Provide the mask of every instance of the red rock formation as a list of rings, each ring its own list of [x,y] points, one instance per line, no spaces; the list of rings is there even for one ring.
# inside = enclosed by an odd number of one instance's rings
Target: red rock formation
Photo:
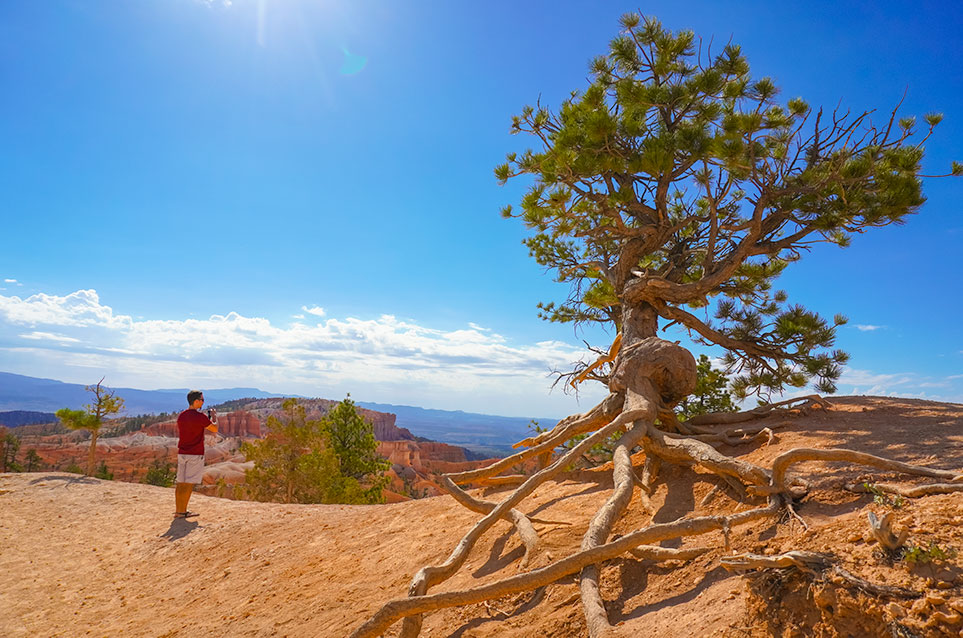
[[[176,438],[178,434],[176,425],[176,421],[164,421],[166,422],[157,423],[143,427],[140,431],[149,436],[170,437]]]
[[[261,420],[255,415],[242,409],[232,412],[218,415],[218,434],[227,437],[260,438],[262,434]],[[146,426],[141,431],[150,436],[178,437],[176,419]]]
[[[409,430],[395,426],[396,415],[358,408],[359,413],[372,424],[375,436],[379,441],[378,452],[391,462],[389,496],[392,502],[408,498],[444,493],[435,479],[436,474],[461,471],[480,466],[483,462],[466,460],[465,449],[439,442],[417,441]],[[206,439],[206,467],[204,485],[210,485],[222,479],[230,485],[244,481],[244,471],[249,465],[239,451],[241,439],[262,437],[267,417],[281,413],[283,399],[261,399],[231,406],[233,410],[219,415],[219,436],[209,435]],[[117,437],[103,437],[98,441],[97,459],[105,461],[117,480],[140,481],[149,467],[158,460],[176,465],[177,443],[176,419],[148,426],[137,432]],[[24,437],[21,449],[35,448],[46,466],[62,470],[72,463],[86,468],[89,439],[83,432],[72,432],[68,434]],[[303,401],[308,419],[320,418],[336,405],[334,400],[312,399]]]
[[[218,433],[223,436],[232,437],[253,437],[260,438],[262,435],[262,426],[260,420],[252,413],[243,410],[239,410],[218,416]]]

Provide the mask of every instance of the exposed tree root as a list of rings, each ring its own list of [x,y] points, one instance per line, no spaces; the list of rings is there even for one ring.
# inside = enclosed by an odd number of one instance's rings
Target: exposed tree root
[[[963,482],[957,483],[940,483],[906,487],[892,484],[882,483],[876,483],[870,486],[862,483],[849,484],[845,486],[847,490],[858,493],[872,493],[875,491],[894,494],[907,498],[915,498],[928,495],[952,493],[957,492],[963,492]]]
[[[585,439],[548,467],[531,476],[507,498],[499,504],[471,529],[462,539],[445,562],[438,566],[426,566],[416,574],[409,588],[409,596],[415,597],[424,595],[430,587],[446,580],[457,572],[466,559],[471,549],[484,532],[521,500],[535,490],[538,485],[561,472],[576,458],[596,444],[604,440],[613,433],[640,417],[645,417],[645,412],[624,412],[612,422]],[[420,615],[406,618],[401,635],[405,638],[412,638],[419,633],[422,620]]]
[[[866,593],[877,596],[900,598],[920,598],[922,593],[911,590],[873,583],[857,577],[837,564],[833,555],[797,550],[774,556],[751,554],[744,554],[721,558],[720,564],[731,571],[745,571],[751,569],[778,569],[793,568],[821,578],[826,573]]]
[[[609,499],[598,511],[592,520],[580,547],[584,551],[603,544],[610,534],[613,524],[624,512],[632,497],[634,482],[633,478],[634,472],[630,455],[631,450],[647,432],[647,423],[637,422],[634,427],[625,433],[617,443],[613,458],[613,492]],[[605,611],[598,584],[599,569],[597,565],[593,564],[583,568],[580,578],[580,587],[583,609],[591,638],[595,638],[610,627]]]
[[[776,438],[773,430],[790,425],[788,420],[775,424],[743,428],[735,428],[713,433],[704,432],[708,428],[698,428],[704,433],[691,433],[688,438],[711,444],[723,444],[735,447],[758,438],[765,437],[767,445],[773,442]]]
[[[775,403],[767,404],[748,411],[732,413],[713,413],[693,416],[684,423],[698,433],[712,433],[711,431],[705,432],[693,426],[714,425],[729,425],[767,417],[775,414],[806,413],[814,407],[825,409],[832,405],[829,401],[817,395],[810,395],[788,399]]]
[[[460,505],[485,516],[469,529],[442,564],[422,567],[412,579],[407,598],[390,601],[352,635],[359,638],[379,635],[398,620],[403,620],[401,637],[414,638],[420,632],[423,613],[445,608],[488,601],[507,595],[540,589],[560,578],[580,572],[580,596],[589,634],[594,638],[611,629],[598,586],[599,564],[628,552],[640,560],[686,560],[705,553],[710,548],[670,549],[651,545],[661,541],[722,531],[728,549],[731,526],[782,514],[806,524],[793,508],[793,502],[810,488],[801,478],[787,479],[791,466],[806,461],[842,462],[938,479],[940,483],[906,488],[893,485],[875,485],[872,489],[912,496],[963,491],[963,472],[923,467],[848,449],[795,448],[777,456],[769,469],[717,451],[715,444],[739,444],[761,436],[772,437],[773,424],[717,430],[708,424],[729,425],[757,418],[827,406],[820,397],[802,397],[721,419],[714,415],[680,424],[665,416],[667,402],[684,390],[687,377],[653,368],[650,361],[641,375],[619,364],[613,374],[613,393],[587,413],[564,420],[551,431],[521,442],[531,448],[478,470],[447,475],[441,482]],[[539,541],[530,518],[515,507],[539,486],[565,470],[592,447],[621,431],[625,431],[614,449],[612,494],[595,514],[583,538],[580,551],[537,569],[525,571]],[[741,503],[765,494],[770,504],[727,516],[684,517],[670,523],[654,524],[609,541],[613,526],[629,505],[636,483],[641,487],[642,503],[650,513],[653,509],[650,500],[662,463],[697,467],[718,477],[718,483],[703,500],[703,506],[722,490],[730,491]],[[526,549],[517,574],[476,588],[430,594],[429,589],[452,577],[461,567],[480,538],[499,520],[511,520]],[[791,551],[779,556],[743,555],[724,559],[723,564],[730,569],[799,569],[819,578],[832,578],[876,596],[913,597],[917,593],[874,584],[855,577],[825,555]],[[536,456],[543,458],[574,436],[592,432],[588,436],[531,476],[497,476],[503,470]],[[457,483],[506,484],[513,481],[522,483],[498,504],[470,496]],[[893,532],[889,515],[880,520],[870,517],[874,537],[891,552],[903,544],[906,535]],[[659,341],[634,345],[630,352],[645,353],[658,361],[671,360],[677,346]],[[631,450],[639,444],[646,450],[640,477],[632,465]],[[679,432],[668,432],[655,426],[657,416],[664,425]]]
[[[610,422],[620,414],[625,394],[613,393],[587,413],[562,420],[553,430],[525,440],[513,446],[530,445],[529,449],[500,460],[484,468],[445,475],[457,483],[462,484],[493,476],[508,468],[552,450],[574,436],[596,429]]]
[[[479,587],[430,595],[417,595],[391,601],[382,606],[374,616],[351,634],[352,638],[374,638],[383,633],[396,621],[440,609],[477,603],[515,593],[533,590],[580,571],[586,566],[615,558],[638,546],[681,537],[698,535],[776,515],[781,507],[777,499],[767,507],[753,509],[724,517],[712,516],[678,520],[670,523],[652,525],[591,549],[579,552],[541,568],[497,581]]]
[[[651,545],[645,545],[629,549],[628,553],[639,560],[666,561],[674,560],[677,561],[685,561],[697,558],[714,549],[710,547],[682,548],[669,548]]]
[[[687,437],[667,434],[650,425],[644,445],[647,452],[658,456],[666,461],[686,465],[697,464],[714,473],[733,477],[751,485],[766,485],[770,483],[770,472],[753,464],[722,454],[709,444]]]
[[[830,449],[796,448],[779,455],[773,462],[771,486],[776,490],[782,492],[786,492],[785,479],[789,467],[794,464],[806,461],[839,461],[875,467],[883,469],[896,471],[907,474],[958,481],[963,478],[963,474],[957,471],[950,471],[928,468],[892,460],[861,452],[845,449]]]
[[[479,485],[490,486],[513,485],[519,485],[525,481],[528,477],[527,475],[517,474],[509,475],[493,476],[477,479],[471,482]],[[446,477],[451,475],[445,475]]]
[[[881,519],[877,519],[876,515],[871,511],[867,513],[871,536],[888,552],[895,552],[902,548],[909,532],[908,528],[904,527],[899,533],[894,532],[892,525],[892,512],[885,514]]]
[[[612,392],[603,401],[584,414],[574,415],[561,420],[553,429],[525,439],[514,444],[512,448],[539,446],[550,439],[554,439],[560,435],[566,435],[562,440],[563,442],[576,435],[594,429],[611,420],[620,412],[624,403],[624,392]]]
[[[524,569],[537,549],[538,541],[538,536],[529,518],[514,508],[509,511],[508,518],[512,521],[525,549],[525,553],[519,564],[519,569]],[[468,509],[485,515],[495,509],[496,504],[473,497],[461,489],[445,476],[441,482],[443,486],[455,500]]]

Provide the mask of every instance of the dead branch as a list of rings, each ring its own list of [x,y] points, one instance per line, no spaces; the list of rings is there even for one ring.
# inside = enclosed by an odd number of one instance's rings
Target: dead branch
[[[833,555],[797,550],[774,556],[751,554],[744,554],[720,558],[721,565],[731,571],[743,572],[752,569],[780,569],[793,568],[818,577],[827,572],[848,584],[867,593],[879,596],[902,598],[917,598],[921,596],[920,592],[891,586],[875,584],[857,577],[837,564]]]
[[[898,534],[893,532],[892,523],[892,513],[887,513],[879,520],[871,510],[867,515],[871,534],[876,541],[885,549],[890,552],[895,552],[903,547],[909,532],[908,528],[904,527]]]
[[[831,405],[826,399],[817,395],[809,395],[789,399],[775,403],[763,405],[747,411],[732,413],[713,413],[693,416],[684,423],[689,426],[716,425],[729,425],[767,417],[775,414],[788,413],[794,411],[805,411],[812,407],[827,408]]]
[[[856,483],[854,484],[848,484],[844,487],[849,491],[860,493],[872,493],[876,490],[887,493],[895,494],[907,498],[915,498],[928,495],[952,493],[957,492],[963,492],[963,483],[938,483],[907,487],[892,484],[878,483],[872,485],[872,488],[863,483]]]
[[[351,634],[351,638],[375,638],[383,633],[396,621],[440,609],[477,603],[518,592],[532,590],[579,571],[588,565],[602,562],[615,558],[633,548],[665,540],[698,535],[722,529],[724,525],[739,525],[775,515],[781,510],[781,501],[777,497],[768,506],[740,512],[726,517],[713,516],[683,519],[668,523],[652,525],[586,551],[581,551],[539,569],[512,576],[480,587],[428,595],[416,595],[387,602],[366,622]]]
[[[619,332],[615,338],[607,354],[599,358],[584,370],[572,378],[569,382],[570,386],[574,388],[588,377],[593,371],[602,366],[615,360],[620,348],[622,336]]]

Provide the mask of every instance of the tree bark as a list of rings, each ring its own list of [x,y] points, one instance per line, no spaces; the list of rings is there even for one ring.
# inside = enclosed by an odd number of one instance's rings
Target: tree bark
[[[91,429],[91,442],[88,454],[87,476],[93,476],[96,470],[95,467],[96,447],[99,431],[96,429]]]

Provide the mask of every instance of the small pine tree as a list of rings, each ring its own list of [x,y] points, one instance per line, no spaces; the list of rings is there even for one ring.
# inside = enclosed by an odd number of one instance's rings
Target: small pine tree
[[[329,434],[332,450],[338,459],[340,471],[342,474],[368,486],[364,491],[364,502],[374,503],[383,502],[382,492],[389,480],[385,473],[390,466],[389,462],[377,453],[378,443],[374,435],[373,426],[360,415],[349,395],[325,416],[324,421]]]
[[[703,414],[736,411],[736,406],[728,389],[729,380],[723,372],[713,368],[707,355],[701,354],[697,364],[697,383],[694,392],[682,400],[676,410],[679,420],[686,420],[696,415]]]
[[[101,460],[100,464],[98,465],[94,474],[92,475],[96,478],[107,480],[113,480],[114,476],[113,472],[109,471],[105,461]]]
[[[67,428],[76,430],[81,429],[90,431],[91,436],[86,475],[93,476],[95,472],[95,465],[96,445],[100,429],[107,417],[121,411],[124,406],[124,400],[116,395],[115,392],[102,385],[103,378],[95,386],[86,386],[86,390],[94,395],[93,402],[84,406],[85,410],[75,410],[64,408],[56,412],[56,416]]]
[[[25,472],[34,472],[41,468],[42,464],[42,460],[35,448],[32,448],[27,451],[25,458]]]
[[[357,422],[351,415],[357,412],[335,408],[332,413],[320,420],[310,420],[306,418],[304,407],[293,398],[283,402],[283,414],[281,418],[271,416],[267,422],[268,433],[263,440],[242,443],[241,452],[256,465],[246,473],[244,494],[255,500],[294,503],[373,503],[383,501],[382,490],[388,478],[363,471],[379,465],[350,446],[353,441],[364,447],[366,439],[362,428],[356,433]],[[339,435],[337,444],[332,440],[332,422]],[[361,419],[361,424],[371,431],[371,426]],[[340,451],[345,456],[343,461],[339,455]]]
[[[22,467],[16,462],[16,456],[20,447],[20,439],[13,434],[7,431],[7,428],[0,426],[0,472],[18,472],[22,471]]]
[[[148,469],[141,482],[147,484],[165,487],[170,487],[175,483],[176,473],[172,464],[161,459],[156,459]]]

